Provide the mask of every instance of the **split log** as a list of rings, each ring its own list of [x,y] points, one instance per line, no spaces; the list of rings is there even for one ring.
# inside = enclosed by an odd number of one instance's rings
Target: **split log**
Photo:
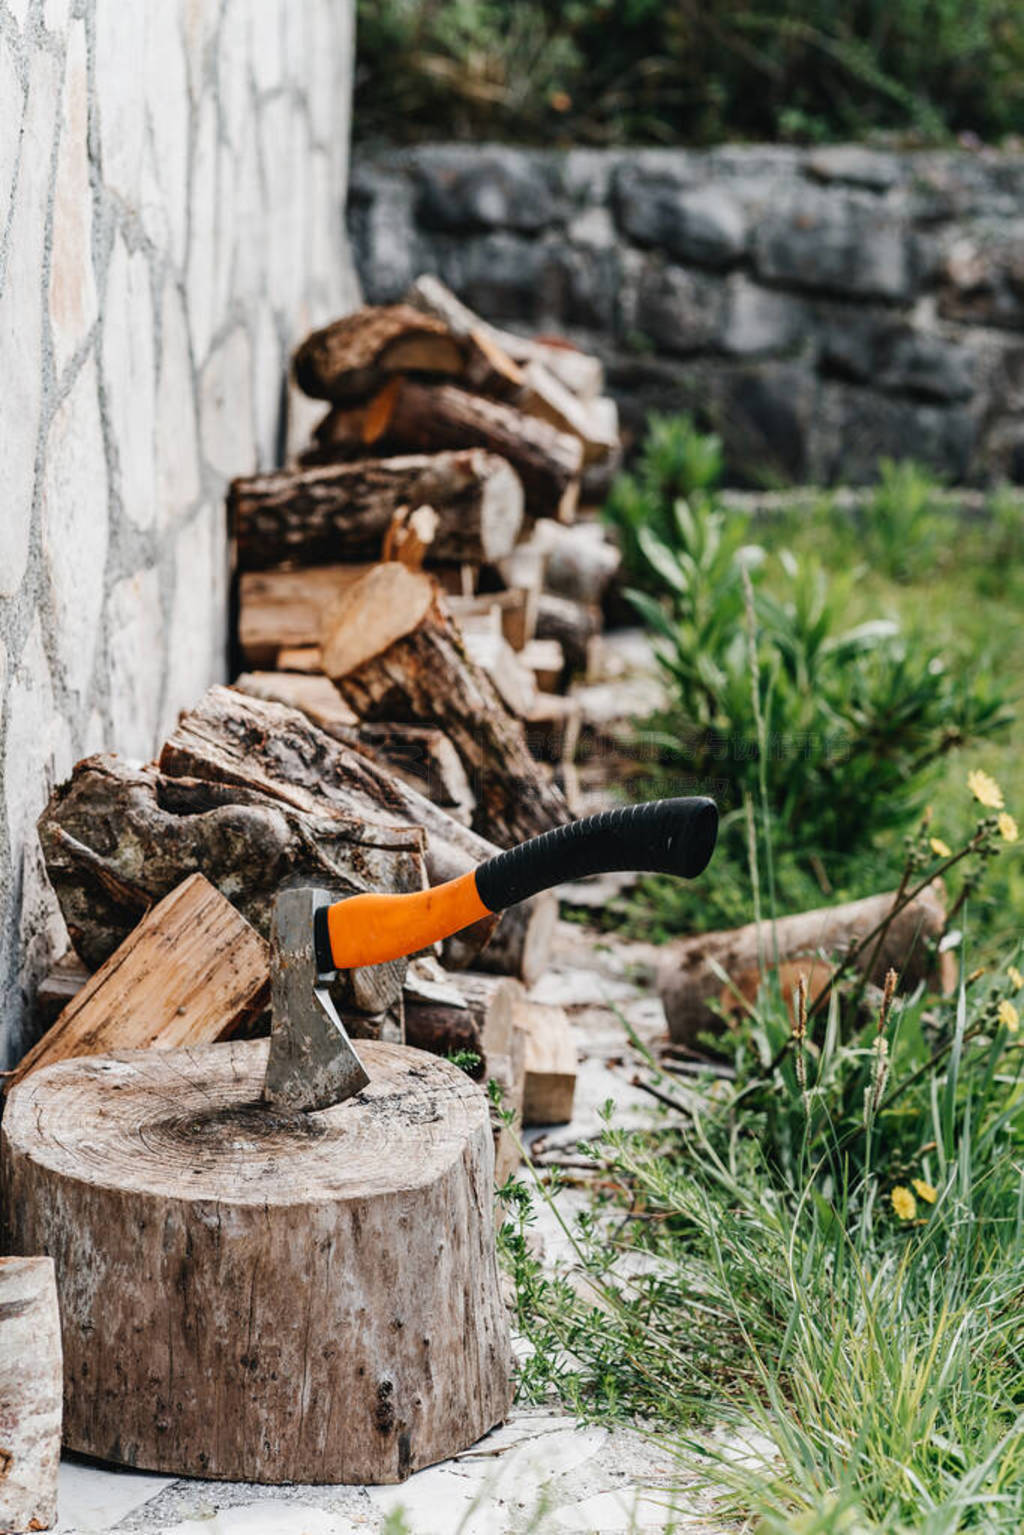
[[[0,1421],[0,1529],[7,1532],[48,1530],[57,1524],[58,1475],[61,1449],[63,1379],[61,1330],[54,1262],[51,1256],[0,1256]]]
[[[436,1057],[379,1042],[359,1047],[371,1081],[355,1099],[313,1115],[273,1113],[260,1103],[268,1042],[254,1039],[198,1048],[67,1061],[31,1076],[11,1094],[3,1121],[3,1191],[13,1252],[47,1252],[54,1260],[62,1314],[66,1392],[65,1443],[75,1451],[153,1471],[241,1482],[390,1483],[463,1450],[505,1417],[511,1403],[511,1351],[495,1256],[492,1142],[485,1096],[460,1070]]]
[[[437,528],[429,552],[430,562],[493,562],[505,556],[514,545],[523,517],[523,489],[516,473],[504,459],[476,448],[280,471],[233,481],[228,504],[242,570],[262,569],[292,560],[308,565],[376,560],[380,554],[382,541],[398,508],[428,504],[437,513]]]
[[[315,815],[338,814],[381,829],[380,836],[420,835],[407,829],[421,827],[426,836],[425,861],[431,885],[463,873],[494,854],[496,846],[462,825],[377,764],[316,728],[301,712],[215,686],[209,689],[195,708],[182,714],[159,759],[163,773],[203,780],[209,783],[252,788],[280,804]],[[396,884],[373,883],[371,869],[371,886],[382,890],[399,888]]]
[[[528,716],[537,692],[537,682],[531,670],[504,638],[499,630],[460,626],[466,653],[477,667],[489,678],[501,700],[511,713],[521,719]]]
[[[75,952],[70,949],[60,957],[38,986],[35,998],[35,1011],[37,1020],[43,1029],[49,1028],[67,1005],[78,994],[89,979],[92,972]]]
[[[546,363],[534,359],[523,371],[523,387],[513,398],[518,409],[548,422],[559,430],[579,438],[584,446],[584,468],[601,462],[615,453],[619,446],[618,418],[614,402],[598,400],[583,402],[550,371]]]
[[[514,551],[512,559],[524,560],[528,551],[535,551],[541,566],[543,587],[546,591],[584,605],[599,606],[606,590],[621,566],[621,552],[608,540],[604,527],[598,522],[583,522],[568,528],[551,518],[537,520],[527,542]]]
[[[561,645],[568,670],[573,673],[586,671],[588,662],[588,648],[593,638],[601,631],[601,610],[595,605],[581,603],[549,593],[541,593],[538,599],[535,634],[538,639],[553,639]]]
[[[239,646],[247,665],[255,669],[273,669],[278,663],[283,650],[318,646],[321,615],[338,596],[364,574],[368,566],[358,565],[332,565],[296,570],[243,572],[239,580],[239,607],[238,636]]]
[[[210,1043],[244,1030],[262,1014],[269,1001],[269,954],[266,943],[223,895],[201,874],[194,873],[156,904],[64,1009],[56,1022],[24,1057],[7,1083],[8,1090],[34,1071],[64,1059],[127,1049],[168,1049]]]
[[[153,765],[134,766],[115,756],[96,756],[77,763],[70,781],[56,788],[38,826],[47,869],[75,949],[90,968],[101,966],[153,906],[190,875],[201,871],[264,937],[268,936],[273,898],[285,881],[298,880],[344,894],[370,889],[415,890],[425,883],[421,830],[409,824],[370,824],[334,813],[323,799],[297,803],[258,789],[243,762],[235,781],[168,776]],[[399,992],[404,971],[377,966],[347,973],[360,994],[341,995],[340,1003],[379,1013]]]
[[[529,753],[520,723],[507,711],[489,679],[470,660],[455,626],[441,607],[429,578],[394,564],[377,566],[342,598],[326,620],[322,643],[325,670],[362,720],[393,719],[434,724],[443,730],[458,751],[477,799],[474,829],[506,847],[563,822],[567,813],[564,800]]]
[[[522,665],[533,674],[537,688],[542,692],[555,692],[561,685],[565,672],[565,659],[561,644],[555,639],[534,638],[522,651],[519,658]]]
[[[760,946],[780,959],[784,995],[790,995],[800,972],[808,974],[812,996],[826,982],[838,958],[853,948],[887,916],[896,897],[892,891],[842,905],[812,910],[778,919],[774,925],[752,923],[737,929],[685,938],[666,945],[658,971],[658,986],[673,1041],[692,1047],[701,1032],[721,1030],[720,1010],[728,1015],[754,1002],[761,981]],[[870,964],[869,980],[881,986],[890,967],[899,973],[901,988],[911,989],[922,981],[949,991],[953,980],[945,955],[935,959],[930,942],[941,934],[945,916],[944,895],[940,883],[927,888],[894,919],[876,956],[873,940],[857,962],[862,971]],[[718,965],[733,983],[726,987],[711,966]]]
[[[515,651],[521,651],[535,635],[539,594],[539,583],[534,588],[516,587],[496,592],[484,592],[471,597],[449,596],[446,601],[449,610],[465,633],[467,622],[485,616],[497,615],[495,628]]]
[[[483,320],[464,304],[434,275],[422,275],[414,282],[404,297],[404,302],[445,322],[451,334],[458,336],[484,335],[517,363],[524,366],[535,361],[543,363],[546,368],[580,399],[589,401],[602,394],[604,386],[604,369],[600,360],[560,338],[528,338],[500,329]]]
[[[558,900],[552,891],[545,891],[506,910],[486,945],[470,960],[469,955],[463,958],[458,947],[460,939],[450,940],[453,957],[448,963],[465,962],[485,972],[519,977],[526,986],[533,986],[549,967],[558,915]]]
[[[442,973],[450,995],[438,995],[439,981],[421,978],[412,966],[406,980],[404,994],[407,1044],[444,1056],[459,1050],[471,1050],[480,1056],[485,1068],[491,1056],[502,1056],[514,1061],[524,1053],[517,1041],[513,1016],[515,1007],[525,994],[521,983],[508,977],[465,971],[453,974]]]
[[[577,1055],[573,1031],[567,1014],[562,1007],[531,1002],[523,998],[516,1003],[515,1016],[525,1035],[523,1122],[525,1126],[568,1123],[572,1118],[577,1072]]]
[[[363,457],[371,447],[379,454],[419,453],[478,448],[505,458],[519,475],[525,494],[527,512],[533,517],[556,516],[570,522],[575,511],[583,453],[581,440],[511,406],[447,384],[428,385],[397,377],[367,407],[335,407],[315,431],[318,444],[343,458]]]
[[[385,377],[396,372],[415,371],[457,377],[464,369],[464,347],[443,322],[407,305],[365,306],[310,334],[294,353],[293,369],[296,382],[309,397],[337,402],[359,400],[376,391]]]
[[[476,802],[461,762],[453,746],[439,729],[390,722],[360,723],[328,678],[275,672],[242,673],[232,685],[234,689],[260,699],[277,702],[300,710],[319,729],[388,769],[415,790],[448,812],[464,826],[470,826]]]

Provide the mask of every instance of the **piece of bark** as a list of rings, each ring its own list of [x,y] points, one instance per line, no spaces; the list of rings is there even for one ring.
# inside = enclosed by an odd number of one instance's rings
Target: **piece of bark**
[[[294,376],[301,390],[314,398],[338,402],[362,399],[377,389],[388,374],[405,371],[418,371],[456,377],[463,372],[465,348],[443,322],[405,304],[386,306],[365,306],[310,334],[296,350],[293,360]]]
[[[486,1100],[479,1087],[449,1063],[392,1044],[368,1042],[359,1047],[371,1081],[356,1098],[313,1115],[273,1113],[260,1103],[268,1042],[254,1039],[173,1052],[150,1052],[68,1061],[30,1077],[11,1094],[3,1121],[3,1190],[12,1251],[52,1254],[61,1301],[66,1389],[65,1444],[78,1452],[170,1475],[272,1483],[393,1483],[465,1449],[505,1417],[511,1402],[511,1351],[495,1256],[492,1141]]]
[[[372,824],[337,813],[326,798],[261,791],[256,785],[242,746],[234,779],[226,772],[218,782],[209,763],[206,776],[172,776],[151,765],[135,766],[115,756],[97,756],[78,762],[70,780],[56,789],[38,824],[46,865],[74,947],[91,969],[102,964],[153,906],[191,874],[201,871],[264,937],[268,936],[273,896],[287,880],[297,880],[344,894],[370,889],[412,890],[422,888],[425,876],[421,829],[395,816],[389,825],[380,817]],[[251,699],[254,709],[274,710]],[[221,690],[229,700],[243,697]]]
[[[370,565],[336,565],[305,569],[243,572],[239,580],[239,610],[238,633],[239,646],[247,665],[254,669],[274,669],[283,650],[318,646],[321,615],[341,593],[363,576]]]
[[[666,945],[658,970],[658,987],[673,1041],[693,1047],[700,1032],[721,1030],[717,1008],[728,1014],[754,1002],[761,979],[760,949],[786,967],[787,990],[795,985],[797,972],[816,967],[813,979],[818,991],[832,966],[881,922],[894,905],[894,891],[849,903],[807,911],[759,925],[752,923],[737,929],[688,937]],[[929,940],[938,939],[945,921],[945,902],[941,884],[929,886],[894,919],[876,956],[876,939],[870,942],[856,964],[861,971],[870,964],[869,980],[881,986],[890,967],[899,973],[901,989],[911,990],[921,981],[948,991],[952,979],[945,961],[952,956],[934,957]],[[726,986],[712,968],[714,963],[728,976],[733,984]]]
[[[429,453],[281,471],[234,480],[230,490],[229,505],[240,565],[243,570],[263,569],[289,561],[317,565],[375,560],[397,509],[427,504],[437,513],[438,525],[428,555],[429,562],[494,562],[512,550],[523,519],[523,489],[517,475],[504,458],[474,447],[463,451]]]
[[[325,669],[355,712],[364,720],[402,720],[437,725],[457,750],[477,799],[474,828],[501,846],[510,846],[548,829],[566,819],[566,803],[528,751],[521,724],[508,712],[488,677],[469,659],[458,631],[436,598],[431,596],[427,579],[394,565],[377,567],[361,584],[351,589],[332,612],[332,626],[322,639]]]
[[[159,759],[164,773],[195,778],[215,784],[248,786],[280,803],[316,815],[340,814],[382,828],[382,835],[417,835],[406,830],[419,827],[426,836],[425,861],[431,885],[462,874],[494,854],[496,846],[463,826],[381,766],[316,728],[301,712],[241,694],[218,685],[210,688],[193,710],[183,712]],[[398,888],[379,882],[375,889]]]
[[[73,950],[69,950],[60,957],[38,986],[35,999],[36,1017],[43,1029],[50,1027],[70,1001],[78,994],[89,979],[92,971]]]
[[[539,361],[581,400],[592,400],[603,393],[604,369],[600,360],[560,338],[526,338],[494,326],[483,320],[464,304],[434,275],[423,275],[416,279],[404,297],[404,302],[444,321],[453,335],[464,336],[484,334],[519,365]]]
[[[0,1529],[6,1532],[43,1531],[57,1524],[58,1475],[61,1449],[63,1378],[61,1330],[54,1260],[49,1256],[0,1256]]]
[[[568,1016],[562,1007],[536,1003],[523,998],[515,1003],[514,1016],[525,1034],[523,1119],[524,1126],[568,1123],[572,1116],[578,1064],[574,1036]]]
[[[536,639],[554,639],[561,645],[567,669],[571,673],[585,672],[588,662],[588,651],[591,641],[599,633],[601,625],[600,609],[595,605],[585,604],[549,593],[540,593],[537,603],[535,633]]]
[[[613,407],[610,413],[602,401],[584,402],[552,373],[547,363],[533,359],[523,371],[523,386],[514,398],[517,408],[548,422],[559,430],[580,438],[584,451],[584,468],[599,463],[614,453],[619,447],[617,411]]]
[[[522,482],[527,513],[534,517],[558,517],[570,522],[575,512],[583,453],[581,440],[511,406],[448,384],[425,384],[397,377],[368,407],[335,407],[316,430],[317,443],[344,458],[363,457],[370,450],[378,454],[419,453],[478,448],[500,456],[510,463]]]
[[[201,873],[192,874],[154,906],[67,1005],[53,1025],[21,1061],[6,1084],[8,1090],[36,1070],[73,1056],[98,1055],[125,1049],[171,1049],[216,1041],[246,1028],[265,1010],[269,996],[269,953],[265,941]]]

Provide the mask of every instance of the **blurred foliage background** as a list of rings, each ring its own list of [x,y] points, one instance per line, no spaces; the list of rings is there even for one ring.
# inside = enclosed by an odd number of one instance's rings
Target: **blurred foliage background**
[[[1024,7],[1016,0],[678,0],[573,0],[545,5],[534,0],[358,0],[356,137],[400,140],[484,137],[545,144],[707,144],[725,139],[812,142],[881,136],[912,144],[940,144],[957,135],[995,142],[1020,131],[1024,116]]]

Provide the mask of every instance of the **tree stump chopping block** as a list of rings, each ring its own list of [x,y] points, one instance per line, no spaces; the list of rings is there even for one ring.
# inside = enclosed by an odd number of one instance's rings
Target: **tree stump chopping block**
[[[485,1094],[450,1062],[380,1041],[359,1045],[371,1082],[357,1097],[320,1113],[283,1115],[260,1102],[268,1042],[257,1039],[169,1052],[138,1052],[66,1061],[35,1073],[11,1093],[3,1122],[3,1207],[10,1252],[49,1254],[55,1262],[63,1328],[66,1445],[74,1450],[152,1471],[269,1483],[389,1483],[464,1449],[506,1416],[511,1401],[509,1332],[499,1289],[493,1230],[493,1150]]]

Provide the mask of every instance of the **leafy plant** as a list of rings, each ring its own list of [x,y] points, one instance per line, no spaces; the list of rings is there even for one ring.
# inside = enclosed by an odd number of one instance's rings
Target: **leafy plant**
[[[871,564],[897,581],[907,581],[929,569],[934,561],[939,538],[938,513],[935,498],[937,483],[927,471],[910,460],[898,461],[884,458],[879,461],[879,483],[868,501],[863,518]]]

